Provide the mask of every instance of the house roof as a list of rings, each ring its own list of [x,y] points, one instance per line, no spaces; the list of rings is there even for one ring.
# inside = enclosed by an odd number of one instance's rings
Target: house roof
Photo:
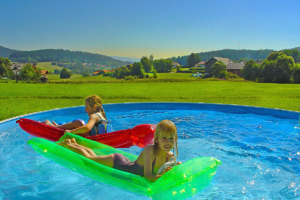
[[[206,61],[202,61],[196,64],[197,65],[203,65],[207,62]]]
[[[181,65],[177,62],[172,62],[173,65]]]
[[[46,75],[50,73],[46,70],[40,70],[41,74],[42,75]]]
[[[230,64],[228,63],[233,63],[229,58],[217,57],[212,57],[218,61],[221,61],[226,65]]]
[[[98,71],[96,71],[91,74],[98,74],[100,70]]]
[[[242,69],[243,68],[245,64],[243,63],[230,63],[228,64],[227,65],[227,69]]]
[[[22,68],[28,63],[13,63],[10,67],[10,69],[15,70],[22,70]]]

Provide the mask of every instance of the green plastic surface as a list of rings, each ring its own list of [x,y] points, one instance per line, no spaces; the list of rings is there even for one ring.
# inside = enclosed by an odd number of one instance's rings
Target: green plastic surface
[[[155,182],[153,183],[143,177],[111,168],[100,164],[74,152],[47,140],[40,138],[34,138],[27,142],[29,143],[35,151],[48,158],[68,168],[93,179],[111,185],[134,192],[148,196],[154,199],[183,199],[194,195],[202,190],[208,185],[215,174],[218,166],[222,162],[212,157],[201,157],[192,159],[180,165],[176,166],[165,174]],[[63,136],[58,142],[64,141],[66,139],[71,138],[75,138],[78,143],[92,149],[97,155],[105,155],[113,153],[121,153],[133,161],[138,157],[103,144],[89,140],[79,136],[68,133]]]

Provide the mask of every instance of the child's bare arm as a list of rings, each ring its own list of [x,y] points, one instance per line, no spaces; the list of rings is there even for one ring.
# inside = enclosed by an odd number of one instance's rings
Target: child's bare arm
[[[149,181],[154,182],[159,178],[162,176],[160,175],[153,175],[152,172],[152,158],[154,157],[153,152],[153,146],[148,145],[144,150],[143,154],[144,160],[144,177],[149,180]]]
[[[86,125],[82,126],[72,130],[66,130],[65,133],[68,132],[74,134],[83,134],[88,132],[92,129],[95,124],[97,120],[98,119],[96,115],[92,114],[92,116],[91,114],[89,120]]]

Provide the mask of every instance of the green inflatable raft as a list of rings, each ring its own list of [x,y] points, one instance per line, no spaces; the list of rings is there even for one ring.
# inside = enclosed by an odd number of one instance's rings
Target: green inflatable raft
[[[27,142],[29,143],[35,151],[48,158],[68,168],[84,175],[98,181],[137,193],[145,195],[155,199],[183,199],[194,195],[202,190],[209,184],[216,172],[217,168],[222,162],[212,157],[201,157],[192,159],[180,165],[176,166],[165,174],[155,182],[153,183],[143,177],[111,168],[100,164],[50,141],[40,138],[34,138]],[[58,142],[64,141],[66,139],[75,138],[78,143],[90,148],[98,155],[105,155],[115,153],[120,153],[126,156],[132,161],[136,160],[137,156],[125,152],[100,143],[89,140],[79,136],[68,133],[61,137]]]

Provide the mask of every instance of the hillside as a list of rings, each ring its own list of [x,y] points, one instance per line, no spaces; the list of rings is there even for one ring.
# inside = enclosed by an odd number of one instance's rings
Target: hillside
[[[226,57],[230,59],[230,60],[237,61],[242,58],[247,60],[250,59],[257,60],[257,59],[261,60],[266,59],[269,54],[275,50],[266,49],[264,50],[242,50],[226,49],[222,49],[224,50],[220,50],[205,52],[198,53],[196,54],[200,55],[202,61],[207,61],[213,57]],[[187,55],[183,56],[173,57],[171,58],[173,62],[177,62],[182,65],[186,65],[187,57],[188,59],[189,55]]]
[[[16,52],[12,53],[9,57],[10,60],[18,62],[25,62],[35,60],[38,62],[47,62],[54,61],[66,63],[76,62],[85,63],[90,63],[99,64],[103,65],[107,67],[112,67],[112,68],[125,65],[132,64],[132,62],[126,61],[121,61],[108,56],[103,55],[94,53],[83,52],[79,51],[74,51],[59,49],[45,49],[45,50],[23,51]]]
[[[3,47],[4,46],[0,46],[0,57],[8,57],[13,53],[18,51],[20,50],[15,50]]]

